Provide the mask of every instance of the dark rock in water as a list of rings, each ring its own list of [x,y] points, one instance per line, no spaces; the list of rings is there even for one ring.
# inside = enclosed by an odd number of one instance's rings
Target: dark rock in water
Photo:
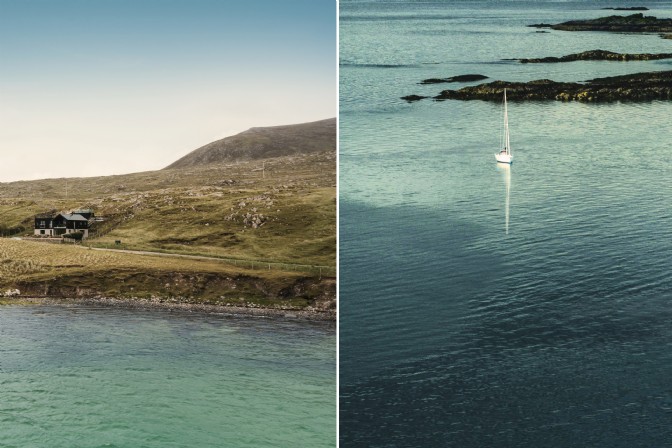
[[[432,78],[423,80],[420,84],[435,84],[440,83],[463,82],[469,82],[487,79],[488,77],[483,75],[477,74],[468,74],[464,75],[460,75],[448,78]]]
[[[583,85],[576,83],[561,83],[546,79],[527,82],[516,82],[496,81],[471,87],[467,87],[457,90],[444,90],[434,99],[441,100],[449,99],[466,100],[472,100],[476,99],[481,100],[499,102],[503,101],[503,92],[506,87],[507,91],[507,97],[510,101],[529,100],[541,100],[556,99],[557,94],[566,91],[574,91]]]
[[[413,95],[408,95],[400,98],[408,102],[412,102],[417,101],[428,97],[425,96]]]
[[[672,39],[672,34],[661,34],[660,37],[664,39]]]
[[[448,82],[468,82],[486,79],[489,77],[483,75],[477,74],[467,74],[465,75],[460,75],[452,77],[447,79]]]
[[[537,33],[549,33],[548,31],[540,30],[538,31],[535,32]]]
[[[446,78],[429,78],[431,79],[426,79],[420,82],[420,84],[433,84],[444,83],[448,82]]]
[[[518,59],[522,63],[551,63],[566,62],[584,60],[606,60],[621,61],[644,60],[655,60],[672,58],[672,53],[663,53],[653,54],[649,53],[635,54],[622,54],[598,49],[559,57],[551,57],[527,59]]]
[[[552,25],[551,28],[556,30],[573,31],[597,31],[620,32],[672,32],[672,19],[659,19],[653,16],[645,16],[641,13],[624,16],[616,15],[594,19],[569,21],[558,24]],[[538,25],[529,25],[533,27]]]
[[[507,88],[507,98],[512,101],[541,101],[546,100],[592,102],[638,101],[665,100],[672,100],[672,71],[642,73],[589,80],[585,83],[575,83],[557,82],[546,79],[527,82],[512,82],[498,81],[455,90],[444,90],[434,99],[441,100],[451,99],[464,100],[480,100],[501,102],[504,88]]]
[[[554,26],[551,24],[543,23],[539,23],[541,24],[536,24],[528,25],[528,27],[543,28],[550,28]]]
[[[650,9],[646,7],[606,7],[600,9],[607,10],[628,11],[647,11]]]

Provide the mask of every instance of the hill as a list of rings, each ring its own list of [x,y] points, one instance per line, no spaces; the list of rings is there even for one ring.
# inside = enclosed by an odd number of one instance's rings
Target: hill
[[[254,160],[312,153],[336,150],[336,118],[294,125],[267,127],[255,127],[236,135],[225,138],[208,144],[193,151],[170,165],[164,169],[186,168],[228,162]]]
[[[124,254],[109,267],[99,262],[97,255],[83,256],[60,245],[0,239],[0,296],[7,287],[32,292],[96,295],[115,297],[165,295],[172,289],[178,298],[209,303],[230,302],[232,298],[265,307],[283,304],[330,309],[335,307],[336,225],[336,153],[333,149],[257,160],[249,160],[103,177],[54,179],[0,183],[0,235],[23,238],[33,235],[34,214],[90,207],[103,220],[94,224],[86,244],[96,248],[112,248],[213,257],[210,261],[174,258],[170,262],[157,260],[148,265],[142,255]],[[170,278],[194,280],[199,286],[190,287],[187,280],[166,290]]]

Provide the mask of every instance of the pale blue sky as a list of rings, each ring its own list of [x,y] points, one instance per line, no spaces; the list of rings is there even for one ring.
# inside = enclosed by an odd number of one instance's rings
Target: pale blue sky
[[[332,0],[15,0],[0,0],[0,182],[24,179],[118,174],[162,168],[190,151],[209,142],[254,127],[297,123],[333,117],[337,115],[336,76],[336,2]]]

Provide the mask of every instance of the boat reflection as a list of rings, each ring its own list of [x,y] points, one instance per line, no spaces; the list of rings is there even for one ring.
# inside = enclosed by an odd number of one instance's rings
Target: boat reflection
[[[505,231],[508,236],[509,230],[510,202],[511,176],[511,165],[498,163],[497,166],[497,170],[501,172],[504,180],[506,193],[505,200]]]

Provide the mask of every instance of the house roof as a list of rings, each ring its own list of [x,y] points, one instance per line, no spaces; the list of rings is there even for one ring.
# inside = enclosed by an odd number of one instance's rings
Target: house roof
[[[78,214],[60,213],[59,215],[63,217],[68,221],[89,221],[86,218]]]
[[[35,219],[54,219],[58,217],[58,216],[62,216],[65,220],[70,221],[88,221],[90,220],[78,213],[57,213],[59,214],[51,213],[42,213],[35,215]],[[81,210],[82,213],[89,212]]]

